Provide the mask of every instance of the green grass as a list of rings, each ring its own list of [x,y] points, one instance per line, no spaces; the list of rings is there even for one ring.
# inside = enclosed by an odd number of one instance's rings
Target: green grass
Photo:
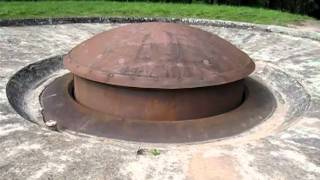
[[[181,4],[147,3],[134,3],[120,2],[98,1],[51,1],[41,1],[39,2],[0,2],[0,19],[10,19],[33,18],[56,17],[92,16],[118,16],[141,17],[173,17],[177,18],[186,17],[198,18],[215,19],[238,21],[263,24],[269,24],[284,25],[292,23],[296,23],[304,20],[313,19],[310,17],[292,14],[278,11],[256,8],[212,5],[198,4]]]

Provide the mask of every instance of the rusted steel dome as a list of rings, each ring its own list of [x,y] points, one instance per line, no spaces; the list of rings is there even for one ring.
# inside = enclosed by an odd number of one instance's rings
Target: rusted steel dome
[[[101,33],[86,41],[80,44],[70,51],[64,60],[65,66],[76,75],[94,81],[121,86],[145,88],[170,89],[191,88],[218,85],[236,81],[242,79],[250,74],[254,70],[255,66],[252,60],[243,52],[228,42],[213,34],[193,27],[181,24],[165,23],[140,23],[120,27]]]
[[[74,74],[74,96],[78,103],[97,111],[123,119],[161,121],[170,121],[200,118],[216,115],[229,111],[239,106],[243,101],[245,89],[242,79],[248,76],[255,68],[253,61],[244,53],[228,42],[213,34],[187,25],[166,23],[142,23],[133,24],[113,29],[99,34],[73,48],[64,59],[65,67]]]

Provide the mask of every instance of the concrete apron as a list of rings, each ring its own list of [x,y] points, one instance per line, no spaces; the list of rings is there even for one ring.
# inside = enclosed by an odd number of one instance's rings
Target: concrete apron
[[[38,96],[46,83],[48,79],[44,78],[41,86],[31,87],[26,83],[21,82],[23,88],[35,89],[20,96],[16,93],[17,99],[25,98],[24,110],[28,113],[32,122],[26,120],[16,113],[9,103],[6,94],[6,85],[9,79],[20,69],[28,65],[47,58],[67,53],[72,47],[98,33],[123,24],[94,23],[32,26],[6,26],[0,27],[0,146],[0,179],[140,179],[303,179],[316,179],[320,177],[320,57],[320,33],[310,33],[282,27],[257,25],[242,23],[190,19],[183,21],[218,35],[226,39],[250,55],[256,61],[257,69],[251,77],[264,83],[276,96],[279,105],[273,115],[267,120],[249,131],[235,136],[217,140],[185,144],[154,144],[131,142],[96,137],[70,132],[55,132],[46,128],[42,121]],[[59,77],[67,71],[60,70],[50,75]],[[136,154],[139,149],[143,149],[141,155]],[[37,77],[44,76],[38,73]],[[155,153],[155,148],[160,153]]]

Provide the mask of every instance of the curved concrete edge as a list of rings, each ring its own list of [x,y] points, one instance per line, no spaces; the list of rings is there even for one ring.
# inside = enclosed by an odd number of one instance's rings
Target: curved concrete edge
[[[24,26],[47,25],[67,24],[74,23],[129,23],[152,22],[168,22],[183,23],[195,25],[201,25],[223,27],[230,28],[247,29],[251,29],[261,31],[271,32],[309,39],[317,41],[320,41],[320,33],[300,30],[286,27],[282,26],[257,24],[241,22],[230,21],[218,20],[202,19],[192,18],[170,18],[162,17],[164,18],[140,17],[63,17],[59,18],[45,18],[23,19],[0,19],[0,26]]]
[[[28,107],[28,99],[26,94],[33,94],[28,91],[31,91],[39,89],[39,83],[34,83],[34,81],[41,82],[45,81],[50,75],[63,67],[62,62],[57,60],[63,58],[61,56],[56,56],[44,61],[39,61],[35,63],[29,65],[17,71],[9,80],[6,86],[6,93],[8,100],[10,104],[16,111],[19,114],[24,118],[28,120],[37,124],[43,124],[43,122],[39,121],[35,114],[39,114],[34,112],[30,112],[30,109],[35,109],[32,107]]]
[[[264,121],[246,131],[228,137],[209,140],[186,143],[169,143],[170,144],[185,144],[193,145],[214,142],[221,144],[231,144],[235,141],[243,143],[253,139],[259,139],[268,136],[274,132],[278,132],[287,128],[304,114],[304,112],[308,109],[310,101],[310,97],[300,83],[276,67],[269,63],[261,61],[256,62],[257,68],[251,77],[264,85],[270,89],[275,97],[277,102],[277,107],[273,113]],[[10,104],[21,116],[30,121],[37,124],[41,127],[45,127],[42,114],[42,107],[39,100],[40,95],[47,85],[53,81],[58,77],[63,75],[68,71],[63,68],[62,59],[63,55],[58,55],[30,64],[16,72],[8,81],[6,89],[6,93]],[[135,144],[138,142],[130,141],[126,141]],[[279,116],[284,117],[279,120]],[[119,140],[113,139],[121,142],[124,140]],[[167,143],[161,143],[165,146]],[[89,137],[90,135],[83,135]],[[151,144],[146,142],[145,144]],[[157,143],[151,143],[156,145]],[[74,134],[74,132],[69,133]]]

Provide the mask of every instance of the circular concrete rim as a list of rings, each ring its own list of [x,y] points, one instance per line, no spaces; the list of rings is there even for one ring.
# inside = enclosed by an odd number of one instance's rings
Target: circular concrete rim
[[[96,112],[77,103],[70,94],[72,91],[72,74],[67,74],[55,80],[45,88],[41,95],[42,113],[44,117],[44,121],[55,120],[57,123],[57,129],[62,130],[71,130],[77,132],[115,139],[141,142],[162,143],[181,143],[203,141],[227,137],[238,134],[247,130],[267,119],[273,113],[276,106],[276,101],[272,93],[266,87],[254,80],[249,78],[244,80],[246,87],[246,100],[237,108],[224,114],[198,119],[193,119],[181,121],[169,121],[153,122],[138,120],[126,120]]]
[[[244,143],[250,140],[259,139],[267,136],[274,132],[278,132],[289,127],[292,124],[297,121],[306,109],[308,109],[310,101],[310,97],[306,93],[302,85],[279,69],[271,64],[260,61],[256,62],[258,68],[253,75],[255,79],[260,82],[271,81],[270,87],[277,100],[278,108],[276,108],[274,114],[267,120],[253,128],[240,134],[225,138],[187,143],[176,143],[179,144],[187,144],[191,145],[207,143],[224,144],[234,143],[235,140],[238,143]],[[30,98],[30,96],[38,99],[45,87],[55,79],[67,73],[67,72],[63,67],[62,56],[55,56],[28,65],[15,73],[7,83],[6,91],[9,102],[18,114],[27,120],[37,124],[41,127],[45,126],[41,112],[42,110],[40,105],[35,107],[25,100]],[[287,90],[294,88],[294,92],[299,92],[300,96],[298,99],[302,99],[302,102],[295,102],[295,97],[291,103],[286,105],[283,100],[283,95],[291,97],[292,95]],[[278,84],[275,78],[280,79],[278,78],[291,82],[292,86],[288,87]],[[79,133],[75,133],[72,131],[62,131],[64,132],[84,137],[95,137],[87,134]],[[119,139],[111,139],[120,142],[130,142],[134,144],[136,143],[133,141],[123,141]],[[29,94],[31,88],[34,90],[34,94]],[[157,144],[166,146],[166,143]],[[292,114],[288,112],[288,111],[295,112]],[[279,119],[279,115],[284,118]]]

